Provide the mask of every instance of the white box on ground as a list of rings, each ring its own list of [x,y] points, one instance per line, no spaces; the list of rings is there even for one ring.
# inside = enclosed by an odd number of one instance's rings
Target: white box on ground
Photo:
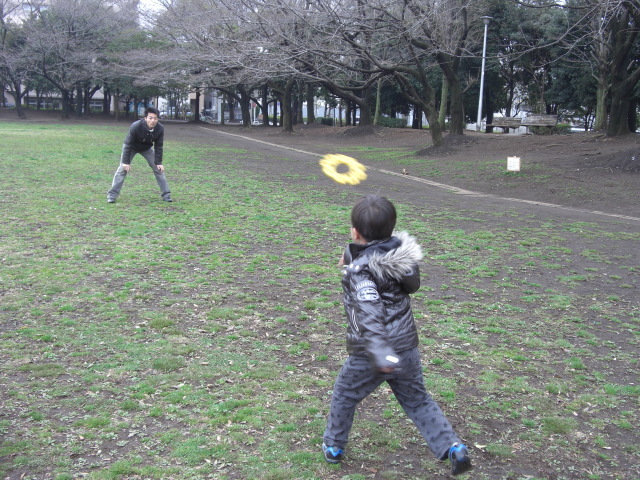
[[[507,169],[508,171],[519,172],[520,170],[520,157],[513,156],[509,156],[507,160]]]

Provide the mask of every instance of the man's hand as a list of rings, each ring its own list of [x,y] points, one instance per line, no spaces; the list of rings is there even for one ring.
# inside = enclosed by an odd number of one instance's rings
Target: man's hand
[[[122,166],[123,170],[124,170],[128,173],[130,172],[132,168],[130,164],[123,164]]]
[[[164,173],[164,169],[165,170],[163,165],[161,164],[155,166],[157,167],[157,168],[160,173]]]

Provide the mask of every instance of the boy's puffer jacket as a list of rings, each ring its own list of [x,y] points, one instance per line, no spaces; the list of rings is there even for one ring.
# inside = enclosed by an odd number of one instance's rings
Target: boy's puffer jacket
[[[344,303],[349,325],[347,333],[347,350],[352,355],[367,355],[378,369],[385,368],[400,369],[397,353],[416,347],[418,343],[418,334],[410,304],[409,294],[414,293],[420,286],[420,275],[418,263],[422,258],[422,252],[414,237],[409,236],[406,232],[400,232],[386,240],[374,242],[364,245],[350,243],[345,252],[342,284],[344,292]]]

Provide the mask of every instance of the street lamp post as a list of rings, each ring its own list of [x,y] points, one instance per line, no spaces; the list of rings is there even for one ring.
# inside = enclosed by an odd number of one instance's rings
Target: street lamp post
[[[483,16],[482,19],[484,23],[484,32],[483,49],[482,60],[481,75],[479,97],[478,114],[477,116],[476,131],[481,132],[482,110],[483,95],[484,83],[484,76],[485,66],[486,50],[487,36],[488,26],[492,17],[487,16]]]

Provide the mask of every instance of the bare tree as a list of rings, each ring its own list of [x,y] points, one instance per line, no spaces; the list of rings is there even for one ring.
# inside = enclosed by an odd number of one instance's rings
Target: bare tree
[[[450,98],[450,133],[455,135],[463,133],[465,122],[464,117],[463,94],[463,88],[460,76],[460,63],[463,56],[468,55],[467,46],[470,31],[469,16],[474,5],[473,0],[422,1],[416,0],[407,0],[407,5],[414,17],[415,29],[409,30],[417,32],[408,40],[414,47],[424,51],[435,59],[447,80]]]
[[[317,82],[335,95],[359,107],[361,124],[368,124],[372,121],[371,108],[374,103],[373,86],[381,78],[387,76],[396,79],[406,98],[426,113],[435,143],[441,142],[435,97],[428,73],[435,68],[444,70],[451,92],[452,131],[456,134],[462,133],[464,126],[463,91],[458,74],[460,58],[467,54],[466,47],[469,31],[466,19],[472,0],[466,1],[428,2],[388,0],[370,0],[365,2],[358,0],[300,2],[279,0],[267,5],[272,8],[275,3],[282,15],[262,15],[268,32],[276,32],[268,39],[286,47],[279,57],[280,61],[296,74]],[[282,18],[292,19],[283,23]]]
[[[164,9],[155,30],[172,43],[172,61],[166,61],[163,75],[181,71],[190,85],[211,86],[237,97],[242,104],[264,85],[269,85],[282,103],[284,130],[292,129],[294,88],[302,81],[320,86],[342,100],[352,120],[355,106],[360,111],[360,125],[370,124],[375,103],[374,87],[383,77],[394,78],[405,98],[426,114],[436,145],[442,140],[433,80],[436,69],[442,72],[449,95],[451,134],[462,134],[465,125],[464,96],[477,75],[473,70],[464,70],[464,60],[477,58],[482,36],[482,16],[491,5],[481,0],[247,0],[158,0]],[[513,96],[519,87],[540,111],[550,110],[544,95],[553,77],[553,68],[563,44],[568,42],[575,27],[558,12],[569,7],[568,1],[556,4],[537,0],[503,0],[518,12],[523,12],[527,7],[538,8],[526,25],[513,22],[518,33],[501,38],[509,43],[501,52],[501,64],[510,66],[510,106],[514,101]],[[613,10],[627,15],[618,17],[620,36],[613,35],[614,22],[607,23],[610,38],[630,47],[637,46],[635,30],[638,0],[576,0],[592,6],[608,3]],[[637,81],[634,72],[633,51],[629,49],[625,55],[609,57],[624,59],[616,70],[610,62],[608,72],[618,71],[625,77],[615,92],[626,92],[627,100]],[[624,109],[625,99],[612,103],[612,113],[617,111],[614,103]],[[543,26],[538,21],[542,12],[547,16]],[[581,22],[588,16],[584,13],[577,21]]]
[[[607,131],[607,135],[614,136],[630,133],[629,118],[630,114],[635,114],[635,109],[631,109],[632,104],[631,99],[634,91],[640,80],[640,61],[638,61],[640,50],[638,43],[640,28],[640,1],[636,0],[618,2],[609,23],[609,28],[611,32],[612,43],[611,68],[610,72],[611,109]]]
[[[26,49],[25,29],[22,22],[33,14],[33,10],[29,10],[30,2],[0,0],[0,82],[12,88],[11,93],[14,98],[16,111],[19,118],[25,118],[26,114],[22,106],[22,100],[28,92],[26,88],[30,73],[30,64]]]
[[[458,60],[467,37],[465,0],[461,14],[459,1],[451,0],[447,3],[449,22],[438,27],[437,17],[443,13],[442,7],[431,12],[416,1],[402,2],[395,0],[314,0],[160,0],[165,10],[159,18],[158,29],[176,45],[174,58],[179,58],[187,65],[199,65],[198,70],[205,72],[210,85],[220,88],[237,90],[267,83],[278,91],[282,102],[285,130],[291,130],[293,113],[290,101],[291,90],[300,80],[322,86],[349,105],[358,106],[361,125],[369,125],[373,122],[372,108],[375,102],[374,87],[382,76],[395,77],[409,99],[427,113],[437,143],[440,139],[435,112],[436,103],[427,73],[430,69],[441,68],[446,71],[452,93],[455,133],[462,133],[464,114],[462,106],[462,89],[457,76]],[[421,84],[417,89],[413,84],[417,81]],[[425,30],[428,21],[432,25]]]
[[[37,74],[47,79],[61,92],[64,118],[70,115],[74,90],[80,93],[84,83],[95,82],[98,64],[97,60],[104,56],[104,52],[109,50],[109,46],[133,17],[135,2],[112,0],[54,0],[39,8],[33,17],[25,22],[26,48],[32,63],[31,68]]]
[[[255,28],[242,21],[244,13],[242,5],[234,3],[227,5],[219,0],[157,0],[162,9],[155,22],[155,27],[152,33],[155,39],[163,45],[161,52],[154,48],[147,52],[143,52],[144,56],[153,62],[152,74],[145,80],[150,82],[157,81],[168,76],[175,80],[179,78],[194,91],[209,88],[216,89],[229,98],[237,99],[241,106],[244,126],[250,126],[250,103],[253,91],[268,80],[262,75],[258,75],[254,65],[254,60],[260,53],[259,46],[265,43],[255,41]]]
[[[640,53],[640,0],[573,0],[558,3],[535,0],[522,0],[521,4],[534,12],[532,22],[538,30],[552,23],[546,13],[552,9],[559,12],[554,18],[567,19],[561,28],[546,31],[535,44],[522,43],[516,46],[516,55],[511,55],[511,61],[517,62],[520,68],[527,66],[526,55],[532,55],[542,59],[541,51],[549,55],[542,61],[532,63],[531,75],[545,80],[553,75],[553,69],[562,64],[580,63],[590,66],[592,74],[597,83],[595,129],[607,132],[610,137],[630,132],[630,118],[635,116],[635,107],[631,99],[640,79],[640,64],[638,60]],[[540,102],[545,103],[543,97],[539,95]]]

